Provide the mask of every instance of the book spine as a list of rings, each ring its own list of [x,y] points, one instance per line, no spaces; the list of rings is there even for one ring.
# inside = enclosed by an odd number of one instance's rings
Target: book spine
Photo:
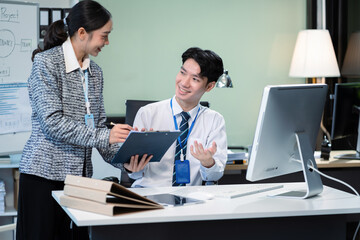
[[[60,197],[60,205],[67,207],[76,209],[86,211],[112,216],[114,215],[114,208],[112,205],[104,204],[96,202],[78,198],[63,195],[61,196]]]
[[[71,185],[65,185],[64,188],[64,194],[69,196],[81,198],[94,201],[105,204],[106,202],[107,192],[102,191],[93,189],[80,187]]]
[[[90,178],[78,176],[71,175],[67,175],[65,180],[65,184],[82,187],[89,188],[97,190],[105,191],[110,192],[113,184],[113,182],[101,180]]]
[[[246,162],[246,160],[227,160],[227,163],[225,164],[245,164]]]

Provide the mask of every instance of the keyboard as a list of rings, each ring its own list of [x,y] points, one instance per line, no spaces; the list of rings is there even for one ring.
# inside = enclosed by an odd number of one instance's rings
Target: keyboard
[[[185,187],[172,192],[172,194],[183,196],[187,197],[186,196],[193,192],[204,192],[212,195],[216,198],[224,198],[229,199],[246,196],[273,190],[282,188],[284,186],[280,184],[263,184],[259,185],[251,184],[245,184],[243,185],[222,185],[219,190],[219,186],[200,186],[189,188]]]

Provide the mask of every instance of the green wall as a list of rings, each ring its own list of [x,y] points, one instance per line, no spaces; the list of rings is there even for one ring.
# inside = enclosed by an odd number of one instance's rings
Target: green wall
[[[292,54],[298,31],[306,27],[306,0],[184,0],[180,1],[168,0],[99,0],[113,15],[113,30],[110,36],[110,45],[104,48],[95,60],[104,70],[105,84],[104,94],[106,111],[109,116],[125,115],[125,99],[145,99],[160,100],[172,97],[174,93],[175,77],[181,65],[181,54],[188,48],[194,46],[213,50],[221,56],[234,84],[234,89],[215,89],[204,95],[203,100],[210,101],[210,107],[225,116],[229,146],[239,145],[246,146],[252,144],[262,92],[264,86],[274,84],[304,83],[304,79],[292,79],[288,75]]]

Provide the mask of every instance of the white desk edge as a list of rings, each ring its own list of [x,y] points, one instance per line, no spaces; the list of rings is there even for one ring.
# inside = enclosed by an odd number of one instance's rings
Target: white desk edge
[[[134,213],[119,215],[112,217],[74,209],[63,207],[65,211],[78,226],[93,226],[123,224],[157,223],[164,222],[197,221],[234,219],[266,218],[281,217],[308,216],[346,214],[360,214],[360,197],[332,188],[324,186],[324,191],[318,196],[308,199],[289,199],[268,197],[269,193],[281,192],[303,187],[304,183],[284,183],[284,188],[271,191],[233,199],[226,199],[216,198],[200,204],[146,211]],[[132,189],[133,191],[143,195],[161,193],[174,191],[174,188],[142,188],[140,189]],[[58,203],[59,198],[63,193],[63,191],[53,191],[52,195]],[[217,186],[210,186],[219,188],[226,187],[236,188],[242,185],[219,185]],[[200,186],[192,187],[195,190]]]

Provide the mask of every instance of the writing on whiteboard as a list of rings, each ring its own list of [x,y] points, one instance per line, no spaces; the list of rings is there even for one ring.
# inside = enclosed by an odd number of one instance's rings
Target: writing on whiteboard
[[[0,10],[0,21],[7,22],[11,22],[18,23],[19,21],[19,14],[18,10],[13,10],[11,13],[11,10],[10,10],[5,7],[1,7]]]
[[[11,30],[7,29],[0,29],[0,59],[9,57],[13,52],[15,50],[15,46],[18,46],[18,52],[31,52],[32,50],[32,39],[20,39],[20,43],[16,43],[15,35]],[[2,63],[4,64],[0,64],[0,84],[5,83],[7,78],[11,78],[11,68],[6,61]]]

